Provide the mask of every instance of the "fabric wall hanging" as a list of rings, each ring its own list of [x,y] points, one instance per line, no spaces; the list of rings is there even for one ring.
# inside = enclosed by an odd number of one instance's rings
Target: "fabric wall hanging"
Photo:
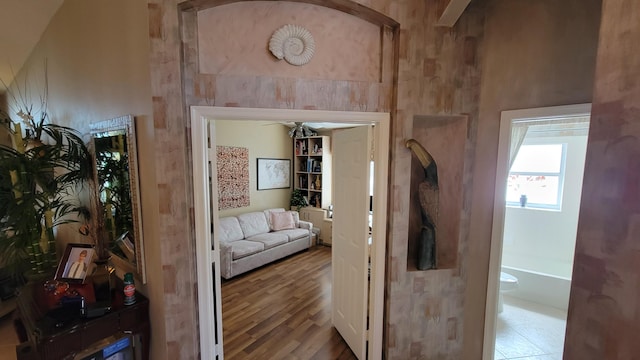
[[[223,146],[216,146],[217,156],[218,197],[219,210],[246,207],[250,205],[249,176],[249,161],[248,148]]]

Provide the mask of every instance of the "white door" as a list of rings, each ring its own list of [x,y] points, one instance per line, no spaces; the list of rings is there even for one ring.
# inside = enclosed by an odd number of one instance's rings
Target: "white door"
[[[350,129],[333,131],[332,140],[333,178],[333,202],[334,206],[332,256],[332,322],[359,360],[366,358],[367,341],[368,259],[368,223],[369,193],[371,126],[362,126]]]
[[[197,268],[198,284],[208,284],[199,288],[198,301],[200,314],[209,314],[213,318],[209,321],[200,320],[200,347],[201,359],[223,359],[222,319],[220,261],[220,247],[217,233],[212,238],[212,218],[218,219],[217,206],[211,206],[217,203],[217,182],[215,140],[215,136],[212,136],[214,125],[203,119],[192,114],[191,130],[192,142],[193,176],[193,183],[194,189],[197,194],[194,198],[194,208],[195,228],[197,243]]]

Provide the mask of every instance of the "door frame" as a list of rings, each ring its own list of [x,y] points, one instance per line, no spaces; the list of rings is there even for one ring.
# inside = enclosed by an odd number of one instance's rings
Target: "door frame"
[[[374,124],[374,162],[375,160],[373,219],[369,300],[369,316],[368,349],[369,359],[380,359],[382,355],[384,295],[385,256],[387,239],[387,209],[389,169],[390,113],[370,112],[251,108],[200,106],[191,106],[191,133],[194,194],[202,194],[206,196],[195,196],[194,207],[196,246],[196,267],[198,283],[198,298],[201,359],[215,359],[216,354],[223,359],[220,277],[214,278],[211,269],[211,264],[219,274],[219,257],[219,241],[216,231],[213,236],[205,229],[218,228],[217,208],[212,203],[217,204],[217,193],[209,190],[217,188],[216,166],[212,166],[211,186],[209,189],[208,161],[215,163],[215,151],[207,153],[208,145],[215,150],[215,138],[208,139],[207,125],[210,121],[221,120],[243,120],[277,122],[326,122],[360,124]],[[214,346],[202,346],[202,344],[211,344],[211,340],[216,338],[217,333],[219,342]],[[215,324],[202,319],[219,319]],[[212,202],[203,201],[210,197]]]
[[[591,103],[581,104],[503,111],[501,113],[495,184],[493,217],[487,291],[486,297],[483,354],[483,360],[494,360],[495,348],[496,326],[498,310],[499,277],[502,259],[502,253],[504,229],[507,178],[509,171],[508,167],[511,138],[511,128],[514,121],[533,119],[550,120],[572,116],[589,116],[591,112]]]

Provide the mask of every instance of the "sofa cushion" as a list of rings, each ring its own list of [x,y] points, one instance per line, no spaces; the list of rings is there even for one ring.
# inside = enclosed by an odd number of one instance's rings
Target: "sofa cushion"
[[[244,234],[244,238],[249,238],[252,236],[262,233],[268,233],[270,230],[265,214],[262,212],[252,212],[239,215],[237,217],[241,227]]]
[[[269,226],[272,231],[274,230],[272,226],[271,219],[271,213],[278,212],[283,212],[286,210],[283,208],[270,208],[272,209],[267,209],[263,211],[267,220]]]
[[[236,217],[224,217],[219,219],[219,241],[225,243],[244,239],[244,234]]]
[[[280,232],[273,232],[269,233],[258,234],[247,239],[253,241],[260,242],[264,245],[264,249],[266,250],[288,242],[289,240],[288,236]]]
[[[232,259],[235,260],[257,253],[263,251],[265,247],[262,242],[243,240],[237,240],[239,241],[234,241],[228,244],[232,249]]]
[[[310,234],[309,230],[305,229],[301,229],[295,228],[297,229],[284,230],[278,231],[279,235],[281,233],[287,236],[289,241],[292,241],[300,239],[306,237],[308,237]]]
[[[294,223],[296,228],[299,227],[299,221],[300,221],[299,217],[299,213],[296,211],[288,211],[292,214],[294,221]]]
[[[284,212],[270,212],[271,220],[271,230],[276,231],[280,230],[293,229],[295,228],[295,225],[293,216],[290,211]]]
[[[264,210],[264,212],[271,230],[274,231],[274,230],[271,223],[271,213],[276,212],[285,212],[285,208],[270,208],[272,209],[268,209]],[[290,212],[293,217],[294,221],[294,227],[299,227],[299,223],[300,219],[299,217],[299,213],[296,211],[291,210],[286,212]]]

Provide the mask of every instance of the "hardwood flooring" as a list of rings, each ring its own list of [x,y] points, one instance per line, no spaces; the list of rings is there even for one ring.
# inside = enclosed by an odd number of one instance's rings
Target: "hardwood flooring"
[[[13,323],[13,314],[7,314],[0,317],[0,360],[14,360],[17,358],[15,348],[19,344],[19,340],[14,328]]]
[[[225,359],[278,359],[351,360],[357,358],[331,324],[331,247],[315,246],[308,250],[223,282],[222,293],[224,351]]]

